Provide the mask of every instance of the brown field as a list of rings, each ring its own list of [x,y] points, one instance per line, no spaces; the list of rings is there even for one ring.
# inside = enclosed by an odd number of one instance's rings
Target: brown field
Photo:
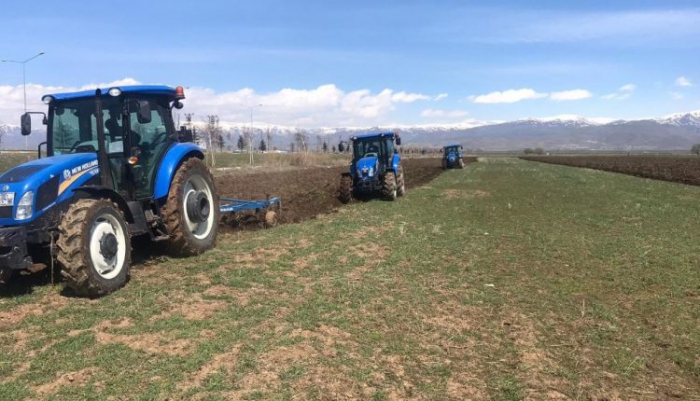
[[[266,195],[281,197],[282,201],[282,210],[280,222],[285,223],[294,223],[309,219],[319,214],[332,212],[342,205],[337,196],[340,175],[348,170],[348,166],[317,166],[313,167],[276,171],[263,171],[235,173],[230,173],[216,177],[216,185],[220,196],[247,199],[265,199]],[[403,160],[405,171],[407,191],[411,189],[429,182],[443,172],[439,158],[412,158]],[[476,158],[465,158],[465,163],[475,162]]]
[[[700,158],[690,156],[527,156],[520,159],[546,163],[588,168],[626,174],[646,178],[695,185],[700,185]]]

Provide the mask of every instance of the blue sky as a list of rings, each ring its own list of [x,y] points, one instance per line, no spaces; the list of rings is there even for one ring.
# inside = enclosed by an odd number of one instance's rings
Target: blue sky
[[[157,1],[120,3],[87,1],[10,1],[3,4],[0,19],[0,59],[23,59],[44,50],[47,54],[27,64],[30,104],[38,109],[39,92],[77,88],[96,83],[127,82],[179,84],[191,88],[187,106],[199,114],[218,113],[228,120],[244,120],[250,105],[263,104],[256,112],[262,122],[292,125],[364,125],[394,123],[419,124],[501,120],[569,114],[591,117],[639,118],[700,109],[700,53],[700,4],[696,1],[482,1],[291,1],[263,0],[251,2],[209,1],[189,2]],[[0,122],[21,109],[21,66],[0,62]]]

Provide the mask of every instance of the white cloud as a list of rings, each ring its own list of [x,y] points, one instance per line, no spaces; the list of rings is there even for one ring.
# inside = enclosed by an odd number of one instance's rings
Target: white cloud
[[[431,97],[426,95],[420,94],[416,94],[403,92],[399,92],[392,95],[392,99],[394,102],[411,103],[417,101],[431,100]]]
[[[685,98],[684,94],[677,92],[670,92],[670,94],[673,100],[681,100]]]
[[[402,91],[397,92],[387,88],[375,94],[366,88],[347,92],[332,84],[328,84],[312,89],[296,89],[286,88],[276,92],[266,93],[259,93],[249,87],[229,92],[217,92],[210,88],[194,87],[185,89],[185,108],[180,113],[195,113],[195,121],[204,119],[206,115],[217,114],[222,122],[249,122],[250,116],[248,106],[260,104],[264,105],[253,112],[255,121],[282,125],[327,126],[374,125],[383,123],[391,112],[403,104],[421,101],[429,101],[440,97]],[[27,101],[29,110],[44,110],[45,106],[39,101],[44,94],[76,91],[98,87],[141,84],[136,79],[126,78],[121,80],[107,83],[86,85],[79,87],[45,86],[36,84],[27,84]],[[0,86],[0,122],[17,124],[23,111],[22,86]]]
[[[475,103],[493,104],[498,103],[514,103],[526,100],[543,98],[548,96],[549,94],[539,93],[532,89],[513,89],[500,92],[493,92],[488,94],[475,96],[470,96],[468,99]]]
[[[514,103],[526,100],[549,98],[556,101],[565,101],[580,100],[592,97],[592,93],[588,90],[580,89],[548,93],[540,93],[532,89],[513,89],[500,92],[494,92],[482,95],[474,95],[466,98],[475,103],[484,103],[488,104],[503,103]]]
[[[436,97],[432,100],[436,101],[439,101],[448,97],[448,94],[446,93],[442,93],[435,96]]]
[[[421,112],[421,117],[432,118],[446,117],[449,118],[457,118],[466,116],[468,113],[464,111],[458,110],[451,111],[438,109],[426,109]]]
[[[564,91],[558,92],[554,92],[550,94],[551,99],[557,101],[565,101],[580,100],[589,98],[593,96],[592,93],[587,90],[579,89],[574,90]]]
[[[632,94],[638,87],[634,84],[626,84],[619,88],[617,92],[601,96],[602,99],[609,100],[623,100],[629,98]]]
[[[694,85],[693,84],[690,80],[683,76],[677,78],[675,82],[676,85],[680,87],[691,87]]]

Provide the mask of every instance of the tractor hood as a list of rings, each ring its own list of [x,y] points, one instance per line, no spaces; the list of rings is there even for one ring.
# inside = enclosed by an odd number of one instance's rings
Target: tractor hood
[[[49,207],[72,197],[72,189],[84,185],[86,181],[100,173],[96,153],[79,153],[81,154],[64,155],[44,158],[28,162],[11,169],[0,176],[0,226],[8,226],[28,223],[35,220]],[[31,201],[31,216],[23,219],[17,219],[17,209],[22,198],[27,202]]]
[[[356,175],[361,178],[370,178],[375,176],[377,172],[378,158],[375,156],[367,156],[369,157],[364,157],[358,160],[356,164]]]

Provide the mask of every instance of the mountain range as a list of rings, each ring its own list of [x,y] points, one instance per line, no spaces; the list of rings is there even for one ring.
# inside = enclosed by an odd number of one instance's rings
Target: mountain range
[[[548,150],[689,150],[692,145],[700,142],[700,110],[692,112],[675,114],[659,118],[633,120],[590,119],[573,115],[565,115],[546,118],[533,118],[504,122],[484,122],[472,121],[463,123],[443,125],[395,125],[375,127],[330,127],[303,129],[287,126],[258,123],[254,125],[256,146],[263,137],[267,142],[268,132],[272,142],[272,147],[287,150],[294,141],[296,133],[303,132],[306,136],[310,149],[325,141],[330,147],[359,133],[378,131],[400,130],[404,145],[427,147],[441,146],[450,143],[462,143],[466,149],[492,151],[519,150],[538,147]],[[0,124],[0,149],[24,149],[25,145],[17,125]],[[227,147],[234,148],[239,136],[250,131],[250,125],[220,122],[220,128]],[[44,141],[44,134],[37,129],[29,138],[30,148],[35,149],[39,142]],[[204,123],[194,123],[200,130],[204,128]]]

